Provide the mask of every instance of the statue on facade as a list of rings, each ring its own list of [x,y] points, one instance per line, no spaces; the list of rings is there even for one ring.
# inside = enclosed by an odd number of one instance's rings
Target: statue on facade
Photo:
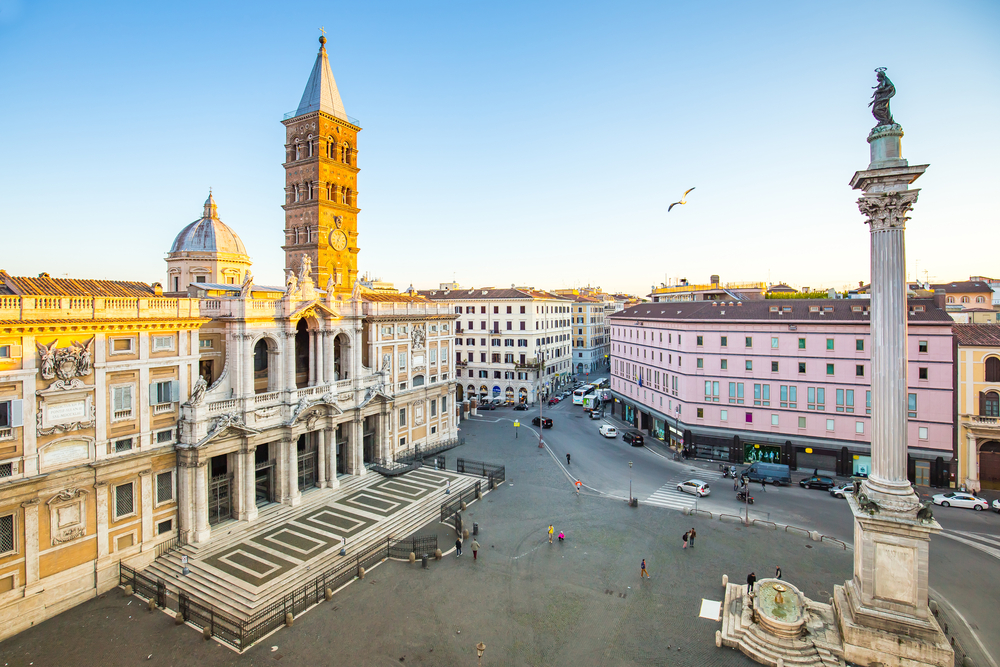
[[[300,262],[300,267],[298,279],[300,284],[307,282],[307,279],[311,279],[312,265],[312,261],[308,254],[303,253]]]
[[[288,274],[286,280],[286,296],[291,296],[298,291],[298,280],[295,275],[294,271],[288,268]]]
[[[880,67],[875,70],[877,74],[877,86],[873,87],[874,91],[871,101],[868,106],[872,107],[872,111],[873,115],[878,122],[876,127],[895,124],[890,111],[889,101],[895,94],[895,87],[885,73],[886,68]]]
[[[240,296],[244,298],[250,296],[251,288],[253,283],[253,279],[251,271],[247,270],[244,280],[241,286],[240,292]]]
[[[412,340],[412,345],[414,349],[423,349],[425,342],[425,332],[422,326],[417,325],[413,327],[411,336]]]
[[[200,374],[192,389],[188,404],[193,406],[201,403],[203,399],[208,386],[206,380]]]

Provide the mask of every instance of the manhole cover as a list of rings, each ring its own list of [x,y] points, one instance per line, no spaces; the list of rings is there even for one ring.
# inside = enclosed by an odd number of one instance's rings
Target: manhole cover
[[[805,548],[809,549],[813,548],[812,545],[807,544],[806,546],[805,544]]]

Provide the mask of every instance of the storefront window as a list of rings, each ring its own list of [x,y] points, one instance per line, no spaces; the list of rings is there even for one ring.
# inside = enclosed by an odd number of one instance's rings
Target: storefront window
[[[654,424],[653,433],[654,437],[662,441],[665,439],[665,426],[663,421],[654,418]]]

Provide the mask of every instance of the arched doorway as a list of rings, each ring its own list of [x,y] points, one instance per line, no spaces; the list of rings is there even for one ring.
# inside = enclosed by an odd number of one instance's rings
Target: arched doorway
[[[310,336],[308,324],[305,320],[299,320],[296,326],[294,362],[295,364],[295,379],[296,387],[303,387],[308,386],[309,378],[310,356]]]
[[[509,403],[513,403],[515,398],[515,392],[512,386],[508,386],[505,390],[505,401]]]
[[[1000,442],[994,441],[988,441],[981,445],[979,451],[979,476],[982,489],[1000,490]]]
[[[270,361],[270,346],[267,338],[263,338],[255,344],[253,351],[254,387],[254,393],[265,393],[272,390],[274,383],[272,383]]]
[[[488,400],[489,392],[488,386],[484,384],[480,386],[479,392],[479,396],[480,402]]]
[[[341,333],[336,336],[334,340],[334,378],[337,380],[349,379],[350,342],[348,336]]]
[[[527,403],[528,399],[528,390],[523,387],[519,389],[519,403]]]
[[[462,403],[464,399],[464,389],[462,385],[457,385],[456,390],[456,398],[458,403]]]
[[[469,384],[466,390],[466,399],[471,401],[478,398],[477,395],[475,386],[473,384]]]

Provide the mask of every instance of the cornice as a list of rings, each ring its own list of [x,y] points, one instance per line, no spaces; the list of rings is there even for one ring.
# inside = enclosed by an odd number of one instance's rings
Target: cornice
[[[0,326],[0,333],[9,335],[24,334],[57,333],[91,333],[127,331],[194,330],[199,329],[204,324],[211,322],[213,318],[205,318],[199,317],[173,320],[139,320],[135,321],[111,320],[85,320],[56,323],[41,321],[29,321],[15,324],[5,323]]]

